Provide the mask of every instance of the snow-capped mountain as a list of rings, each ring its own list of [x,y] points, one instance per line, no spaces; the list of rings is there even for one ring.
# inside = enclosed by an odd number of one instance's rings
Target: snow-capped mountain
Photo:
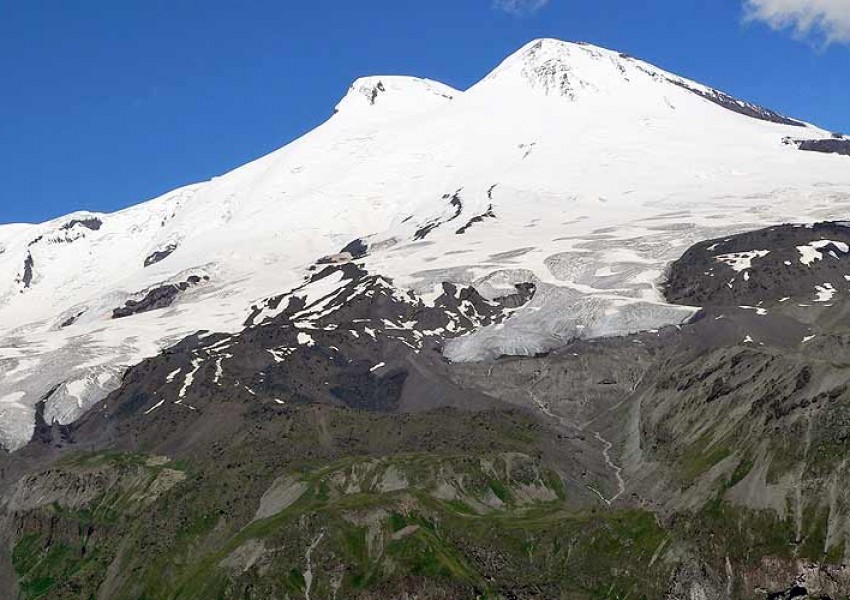
[[[447,284],[474,287],[489,300],[512,294],[517,284],[535,284],[534,298],[507,320],[446,342],[445,356],[457,361],[545,351],[576,337],[620,334],[684,321],[695,309],[664,304],[657,287],[667,265],[696,242],[766,225],[846,218],[850,204],[850,161],[839,153],[802,151],[850,145],[845,138],[746,102],[622,54],[589,45],[539,39],[518,51],[464,93],[430,80],[392,76],[356,80],[327,123],[281,149],[211,181],[188,186],[114,214],[75,213],[40,225],[0,226],[0,445],[13,451],[32,436],[37,404],[44,399],[44,420],[68,424],[119,385],[126,368],[198,331],[237,332],[273,299],[303,285],[315,263],[356,261],[360,268],[433,305]]]

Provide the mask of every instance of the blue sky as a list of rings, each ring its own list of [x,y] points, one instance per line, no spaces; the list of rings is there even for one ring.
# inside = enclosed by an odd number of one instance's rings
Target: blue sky
[[[632,54],[665,68],[830,129],[850,131],[850,0],[818,0],[814,15],[811,0],[741,0],[430,0],[426,1],[254,0],[247,2],[164,0],[0,0],[0,222],[40,221],[79,209],[111,211],[148,199],[180,185],[208,179],[281,146],[324,121],[354,78],[372,74],[407,74],[433,78],[462,89],[478,80],[507,55],[535,37],[586,41]]]

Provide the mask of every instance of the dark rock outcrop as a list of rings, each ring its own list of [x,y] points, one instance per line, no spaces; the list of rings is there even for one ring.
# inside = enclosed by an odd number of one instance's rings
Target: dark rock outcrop
[[[146,268],[162,261],[170,256],[178,248],[177,244],[172,243],[163,248],[152,253],[144,259],[143,266]]]
[[[496,218],[493,208],[492,203],[485,212],[481,214],[471,218],[467,223],[456,231],[456,235],[461,235],[465,233],[474,225],[482,222],[486,219],[491,218]]]
[[[434,230],[447,223],[454,221],[462,214],[463,208],[463,202],[460,195],[461,189],[452,194],[445,194],[442,200],[449,200],[449,204],[453,208],[454,212],[449,218],[440,218],[431,220],[418,228],[414,235],[414,240],[418,241],[423,240]]]
[[[81,316],[85,313],[85,311],[81,311],[67,318],[59,324],[60,329],[68,327],[72,325],[78,321]]]
[[[368,246],[361,238],[357,238],[345,246],[340,252],[347,252],[355,259],[363,258],[368,252]]]
[[[846,156],[850,156],[850,139],[842,138],[835,138],[815,140],[806,140],[798,141],[797,145],[800,150],[805,151],[817,152],[831,154],[837,154]]]
[[[30,288],[34,279],[34,274],[35,262],[31,252],[28,252],[23,264],[22,272],[19,275],[16,281],[21,285],[24,290]]]
[[[850,287],[850,227],[845,223],[829,222],[809,226],[787,225],[771,227],[725,238],[697,243],[671,265],[664,288],[665,297],[672,303],[699,306],[755,306],[787,299],[799,302],[830,301],[835,294],[846,294]]]
[[[180,293],[208,279],[208,277],[190,276],[185,282],[181,282],[177,284],[168,284],[149,290],[141,300],[128,300],[123,307],[114,308],[112,319],[120,319],[147,312],[168,307],[176,300]]]
[[[64,224],[59,228],[62,230],[70,230],[76,226],[80,226],[93,231],[99,231],[103,225],[103,221],[101,219],[94,217],[89,217],[91,218],[74,219]]]
[[[709,89],[704,90],[692,87],[681,81],[671,79],[670,82],[691,92],[725,109],[747,117],[779,124],[801,127],[805,127],[805,123],[787,117],[767,108],[748,102],[740,100],[720,91]]]

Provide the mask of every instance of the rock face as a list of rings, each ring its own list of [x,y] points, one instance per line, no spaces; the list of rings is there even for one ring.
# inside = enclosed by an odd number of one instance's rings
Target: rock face
[[[812,140],[801,140],[795,142],[800,150],[830,154],[836,154],[850,156],[850,139],[843,138],[835,138]]]
[[[178,244],[172,243],[159,250],[155,251],[146,257],[143,263],[144,267],[148,267],[158,263],[167,258],[178,248]]]
[[[94,217],[74,219],[69,221],[61,226],[61,230],[71,230],[78,226],[94,231],[99,231],[103,224],[103,222],[100,218]]]
[[[185,282],[181,282],[177,284],[170,284],[158,287],[147,291],[143,297],[139,300],[128,300],[123,307],[114,308],[112,318],[117,319],[124,318],[143,313],[168,307],[175,302],[180,293],[202,282],[204,278],[197,276],[190,276]]]
[[[29,252],[24,260],[23,269],[17,281],[21,285],[23,289],[29,288],[33,282],[35,262],[31,252]]]
[[[423,367],[411,369],[410,362],[419,363],[421,353],[434,353],[446,338],[461,335],[483,325],[499,323],[532,297],[534,286],[524,286],[501,301],[487,301],[472,289],[459,289],[447,283],[442,294],[430,305],[408,292],[398,290],[385,278],[369,274],[353,263],[321,267],[300,287],[255,308],[242,333],[194,335],[139,371],[131,371],[125,378],[120,402],[130,402],[133,412],[140,411],[150,419],[167,404],[196,408],[219,401],[223,396],[249,399],[256,396],[269,397],[278,403],[320,402],[353,409],[382,412],[419,410],[445,405],[464,405],[453,391],[443,389],[438,377],[423,377]]]
[[[665,294],[671,302],[701,306],[760,306],[788,301],[811,303],[831,302],[836,295],[846,295],[850,287],[850,226],[845,222],[807,225],[782,225],[696,244],[671,266],[665,286]]]
[[[675,79],[669,79],[670,82],[681,86],[697,95],[730,111],[748,117],[773,123],[801,127],[805,127],[804,123],[787,117],[767,108],[737,99],[721,91],[709,89],[703,89]]]

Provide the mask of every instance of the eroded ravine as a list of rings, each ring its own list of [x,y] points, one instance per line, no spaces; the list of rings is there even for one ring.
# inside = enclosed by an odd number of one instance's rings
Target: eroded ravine
[[[592,492],[604,503],[609,507],[626,492],[626,483],[622,475],[622,467],[618,465],[611,459],[610,452],[615,445],[603,436],[600,431],[589,431],[602,446],[601,452],[606,467],[613,475],[617,483],[618,490],[611,498],[606,498],[604,494],[591,485],[585,486]],[[562,416],[555,414],[548,405],[535,394],[534,389],[544,378],[545,374],[540,374],[531,385],[527,391],[535,407],[548,418],[555,421],[564,428],[579,432],[586,432],[585,426],[594,420],[581,425],[575,423]],[[633,392],[637,387],[639,383],[633,386]]]

